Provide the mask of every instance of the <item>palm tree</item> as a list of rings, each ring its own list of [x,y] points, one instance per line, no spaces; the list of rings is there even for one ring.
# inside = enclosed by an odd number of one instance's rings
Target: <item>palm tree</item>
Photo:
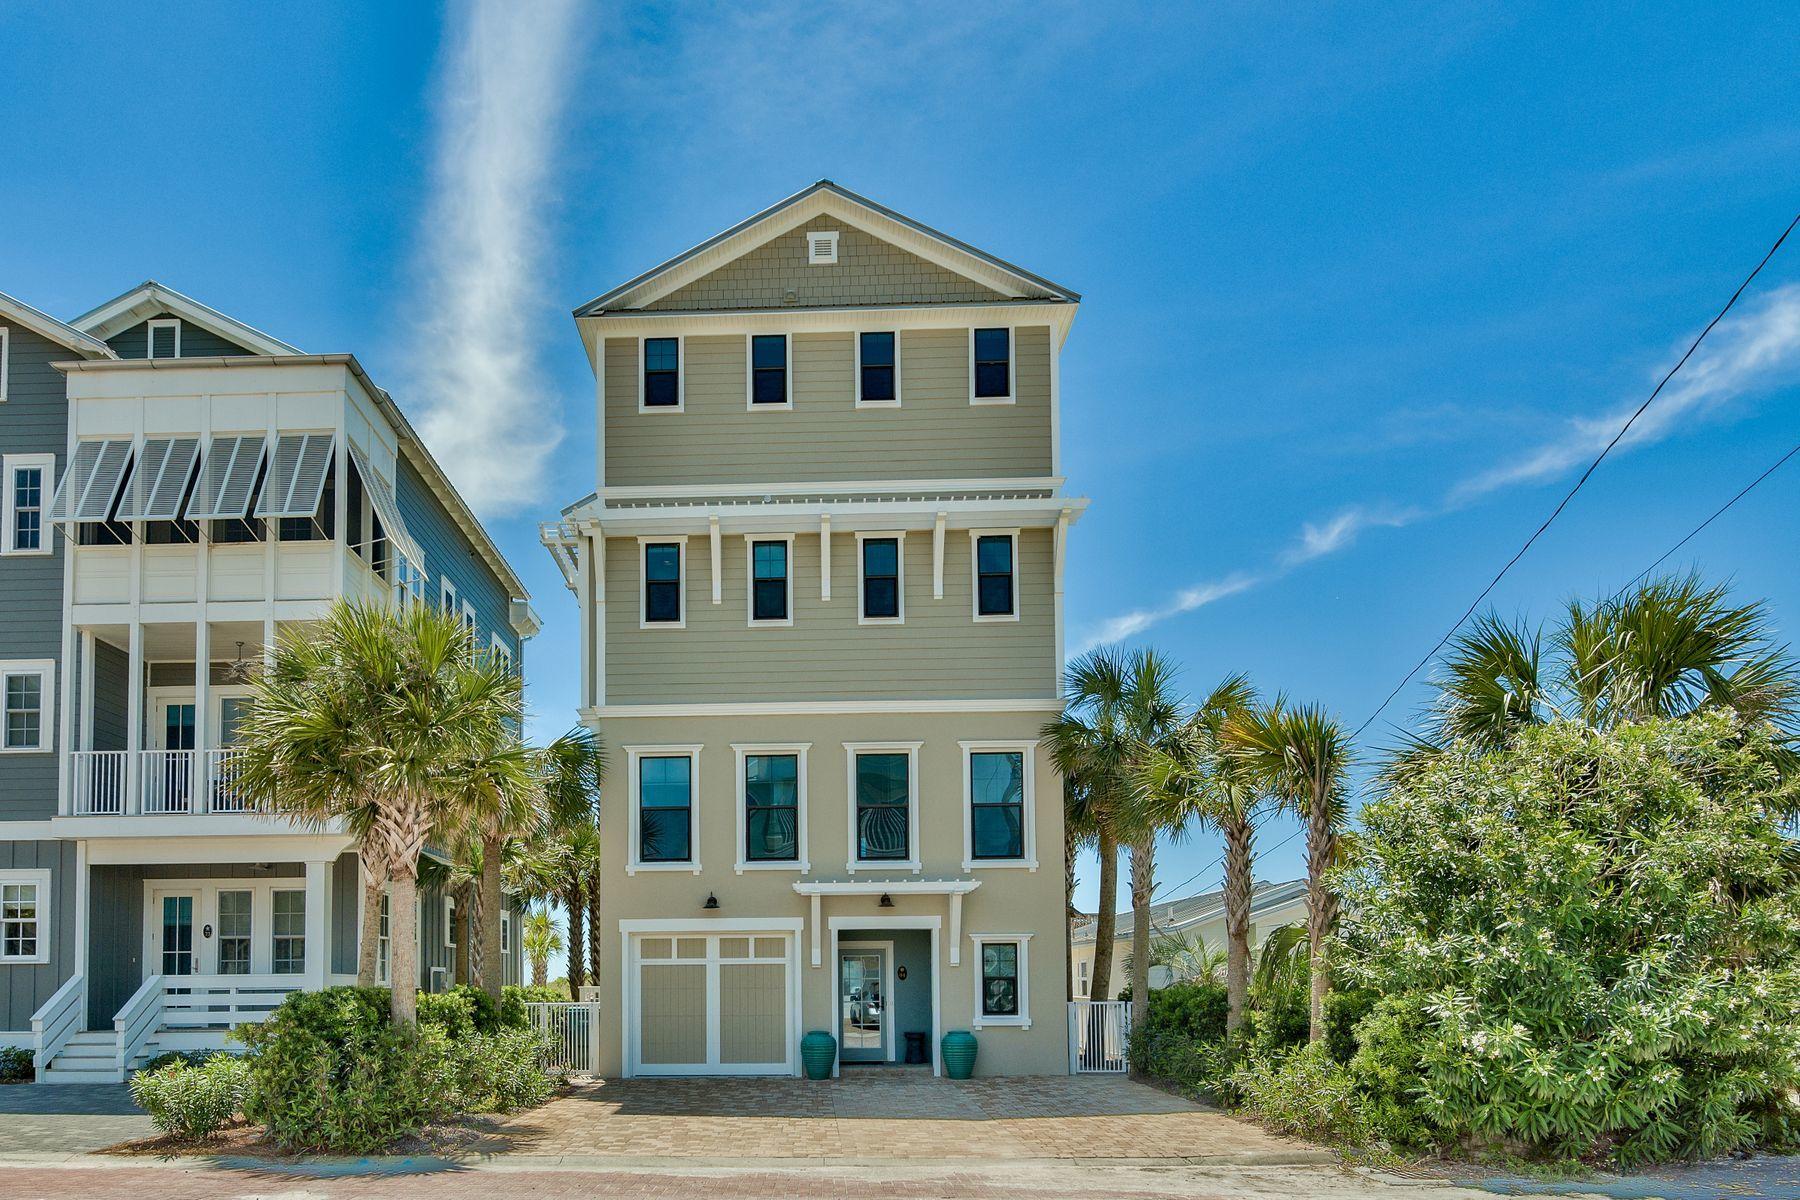
[[[1074,896],[1077,880],[1077,858],[1080,850],[1095,848],[1098,831],[1093,808],[1086,788],[1072,777],[1064,777],[1064,873],[1065,895],[1065,959],[1071,964],[1068,977],[1065,981],[1067,1000],[1077,999],[1073,965],[1073,940],[1076,926],[1085,920],[1085,915],[1075,905]]]
[[[479,654],[457,620],[422,604],[400,611],[350,600],[336,604],[322,621],[282,636],[269,667],[254,685],[249,713],[239,728],[240,784],[256,807],[317,824],[344,822],[359,833],[370,875],[391,886],[390,921],[392,1018],[402,1028],[415,1023],[418,972],[415,904],[421,851],[434,832],[446,828],[456,810],[459,777],[471,759],[517,730],[521,685],[515,674]]]
[[[533,909],[524,916],[522,931],[522,947],[531,964],[533,986],[539,988],[547,986],[549,958],[564,950],[565,944],[562,932],[546,909]]]
[[[456,819],[465,832],[466,856],[474,870],[468,886],[467,941],[460,944],[467,963],[466,971],[459,970],[459,981],[472,982],[497,1002],[502,994],[504,976],[501,931],[505,901],[503,870],[507,840],[532,830],[542,819],[538,804],[543,797],[542,752],[525,748],[515,732],[509,731],[503,739],[476,749],[459,774]],[[459,899],[459,920],[463,915],[463,900]]]
[[[1092,995],[1108,995],[1117,898],[1117,847],[1123,840],[1132,846],[1133,945],[1149,946],[1149,902],[1154,886],[1154,825],[1147,822],[1136,800],[1139,775],[1150,750],[1163,742],[1178,719],[1178,706],[1172,694],[1173,667],[1155,651],[1102,648],[1082,656],[1067,668],[1063,688],[1065,711],[1041,730],[1041,737],[1064,779],[1074,779],[1090,805],[1101,871]],[[1141,1021],[1148,993],[1148,956],[1136,955],[1133,983],[1133,1016]]]
[[[579,997],[579,989],[587,980],[587,965],[598,966],[598,801],[606,765],[605,752],[593,731],[578,725],[540,751],[539,766],[549,866],[546,880],[564,904],[568,915],[568,951],[571,997]],[[589,964],[582,962],[586,950]]]
[[[1269,793],[1305,822],[1308,860],[1308,937],[1310,972],[1310,1040],[1317,1041],[1324,1037],[1324,999],[1329,987],[1328,940],[1336,924],[1338,903],[1326,876],[1338,859],[1338,842],[1348,818],[1346,777],[1350,754],[1348,740],[1340,726],[1315,705],[1291,706],[1279,696],[1269,708],[1252,707],[1226,721],[1221,731],[1225,747],[1249,784]]]
[[[1178,827],[1190,817],[1217,830],[1224,841],[1224,908],[1226,939],[1227,1033],[1235,1035],[1243,1026],[1247,1015],[1250,975],[1249,929],[1253,890],[1254,834],[1269,796],[1237,757],[1225,752],[1224,729],[1255,707],[1257,695],[1246,677],[1238,673],[1220,683],[1170,737],[1168,747],[1151,755],[1141,782],[1152,803],[1168,814]]]

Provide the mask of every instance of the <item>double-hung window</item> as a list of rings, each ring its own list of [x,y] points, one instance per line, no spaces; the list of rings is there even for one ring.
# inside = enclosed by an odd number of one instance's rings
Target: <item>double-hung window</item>
[[[377,948],[377,980],[384,984],[389,982],[392,945],[392,930],[391,919],[392,909],[390,896],[384,891],[380,900],[380,906]]]
[[[440,578],[440,606],[443,611],[453,617],[457,617],[460,611],[458,590],[450,578],[446,576]]]
[[[1028,958],[1029,934],[971,934],[979,969],[975,977],[975,1015],[972,1023],[977,1029],[986,1025],[1030,1027]]]
[[[967,812],[966,868],[997,863],[1035,865],[1029,856],[1030,747],[963,742]]]
[[[0,870],[0,963],[44,963],[49,961],[49,936],[50,872],[46,870]]]
[[[781,752],[741,752],[744,810],[742,860],[745,864],[798,864],[800,857],[800,760],[798,749]]]
[[[897,332],[860,332],[857,341],[857,387],[856,402],[859,406],[882,405],[896,405],[900,404],[898,345]]]
[[[457,909],[455,897],[447,895],[443,898],[443,942],[445,948],[454,951],[458,946],[457,925]]]
[[[674,866],[698,872],[697,833],[694,822],[699,747],[628,748],[630,780],[634,796],[631,854],[627,867],[636,869]]]
[[[971,338],[971,403],[1011,404],[1013,397],[1011,329],[1006,328],[972,329]]]
[[[0,508],[4,515],[4,541],[0,543],[0,554],[13,555],[48,554],[54,549],[45,518],[51,497],[54,454],[19,454],[4,456],[2,468],[4,495],[0,497]]]
[[[683,402],[680,366],[681,350],[680,339],[675,337],[643,338],[642,350],[641,409],[681,409]]]
[[[299,974],[305,971],[306,951],[305,925],[306,921],[306,894],[300,890],[281,890],[273,892],[271,971],[276,974]]]
[[[54,664],[49,660],[19,660],[10,662],[0,661],[0,753],[46,752],[52,750]]]
[[[851,804],[850,869],[863,865],[903,866],[919,870],[915,757],[918,743],[892,745],[848,744]]]
[[[790,624],[792,619],[792,603],[791,540],[751,540],[749,544],[750,596],[750,620],[752,624]]]
[[[644,541],[641,545],[643,560],[643,605],[641,617],[641,625],[668,625],[678,627],[684,623],[684,602],[682,580],[683,542]]]
[[[977,531],[974,535],[973,553],[975,616],[977,620],[1012,620],[1018,617],[1018,597],[1016,564],[1017,536],[1016,532],[988,533]]]
[[[899,534],[859,536],[860,569],[859,586],[859,618],[862,623],[900,622],[903,618],[902,559],[902,539]]]
[[[247,974],[251,972],[252,932],[252,910],[253,892],[246,890],[222,890],[217,893],[217,966],[219,974]]]
[[[788,337],[784,334],[750,335],[750,352],[749,407],[792,407],[791,377],[788,361]]]

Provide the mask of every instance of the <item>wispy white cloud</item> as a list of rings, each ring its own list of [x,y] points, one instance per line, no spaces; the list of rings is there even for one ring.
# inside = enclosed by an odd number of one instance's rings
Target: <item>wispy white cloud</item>
[[[1304,524],[1294,539],[1261,569],[1236,571],[1182,592],[1163,607],[1139,609],[1101,621],[1080,646],[1081,650],[1120,641],[1211,603],[1277,581],[1302,565],[1349,549],[1365,531],[1375,528],[1400,528],[1462,509],[1499,491],[1560,478],[1595,457],[1642,401],[1634,400],[1599,416],[1572,419],[1560,435],[1453,485],[1436,506],[1400,508],[1353,504],[1322,520]],[[1738,316],[1723,321],[1621,442],[1615,454],[1661,442],[1737,401],[1794,381],[1800,374],[1800,283],[1777,288]]]
[[[441,75],[437,97],[438,141],[432,198],[425,227],[425,270],[417,377],[425,402],[421,433],[471,504],[484,514],[513,511],[539,498],[550,454],[562,436],[556,406],[537,364],[538,336],[547,307],[541,294],[545,218],[560,115],[576,74],[578,0],[470,0],[460,10],[461,26]]]

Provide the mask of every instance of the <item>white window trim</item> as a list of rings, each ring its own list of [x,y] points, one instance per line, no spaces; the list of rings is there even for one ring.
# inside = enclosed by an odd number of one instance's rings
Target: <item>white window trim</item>
[[[973,998],[971,1026],[977,1029],[987,1026],[1029,1029],[1032,1025],[1029,1000],[1029,942],[1033,935],[1029,933],[970,933],[969,937],[973,947]],[[1018,948],[1018,988],[1019,1014],[1015,1016],[984,1016],[982,1012],[982,950],[986,943],[1016,943]]]
[[[1021,618],[1021,566],[1019,548],[1021,530],[1017,528],[970,529],[971,567],[971,612],[974,621],[983,623],[992,622],[1018,622]],[[1012,612],[1008,614],[981,614],[980,609],[979,578],[979,540],[985,536],[1008,536],[1012,542]]]
[[[890,626],[905,624],[905,539],[903,530],[883,531],[859,531],[855,533],[856,542],[857,620],[858,625]],[[870,618],[865,615],[864,592],[865,575],[863,542],[870,539],[879,540],[894,539],[897,544],[897,616],[890,618]]]
[[[377,925],[376,979],[379,984],[386,985],[390,983],[392,963],[392,919],[391,888],[384,886],[381,899],[382,906],[386,911],[385,917],[387,929],[385,934],[381,932],[382,925],[379,919]],[[386,953],[382,953],[382,948],[385,943]],[[360,907],[359,909],[359,928],[360,926]]]
[[[455,584],[448,576],[440,576],[440,583],[439,604],[440,610],[453,616],[457,615],[460,596]]]
[[[172,328],[174,332],[172,358],[181,358],[181,323],[179,319],[165,318],[147,321],[146,359],[154,358],[155,332],[162,328]]]
[[[800,874],[810,873],[807,828],[807,793],[808,755],[811,743],[732,743],[736,758],[736,835],[735,870],[738,875],[748,871],[782,871]],[[747,858],[747,758],[752,755],[791,755],[796,757],[797,788],[796,803],[797,841],[795,861],[752,861]]]
[[[10,361],[10,328],[0,325],[0,403],[4,403],[8,398],[8,384]]]
[[[0,498],[0,547],[0,556],[47,556],[54,553],[54,528],[49,519],[50,503],[55,491],[55,455],[51,453],[9,454],[0,459],[0,486],[4,486],[4,496]],[[21,469],[39,469],[42,473],[40,501],[40,546],[36,549],[15,549],[13,545],[16,491],[14,485],[14,472]],[[4,345],[0,343],[0,359],[4,359]],[[4,365],[0,362],[0,372],[4,372]]]
[[[637,409],[638,413],[681,413],[685,411],[685,394],[686,366],[685,335],[645,335],[638,338],[636,367]],[[671,336],[677,341],[677,403],[673,406],[645,406],[645,342],[653,337],[659,341]]]
[[[283,878],[269,888],[269,916],[266,941],[268,957],[268,972],[274,974],[305,974],[317,954],[330,952],[328,947],[315,945],[310,935],[311,916],[305,888],[293,886],[294,879]],[[291,893],[302,896],[302,931],[299,935],[277,934],[274,909],[275,896]],[[302,943],[301,969],[297,972],[275,972],[275,948],[278,939],[297,939]],[[247,890],[239,885],[242,881],[223,881],[223,890]],[[212,902],[216,921],[216,890]]]
[[[505,643],[498,632],[490,634],[490,651],[504,662],[509,670],[513,668],[515,660],[512,651]]]
[[[0,884],[30,884],[36,886],[36,952],[29,956],[7,956],[0,952],[0,963],[24,965],[29,964],[45,964],[50,961],[51,911],[53,898],[51,888],[52,872],[48,869],[0,869]]]
[[[968,870],[995,868],[1024,868],[1035,872],[1039,866],[1036,849],[1035,741],[992,741],[966,740],[958,742],[961,748],[964,839],[963,869]],[[1010,859],[976,859],[973,854],[973,799],[972,756],[977,753],[1018,753],[1022,755],[1022,843],[1023,857]]]
[[[463,628],[473,637],[478,637],[478,621],[475,607],[471,601],[462,599],[460,615]]]
[[[888,409],[901,407],[903,398],[901,375],[901,331],[896,330],[857,330],[852,332],[853,350],[853,383],[855,399],[854,406],[858,409]],[[891,332],[894,340],[894,398],[890,400],[865,400],[862,395],[861,337],[865,333],[884,333]]]
[[[920,789],[918,765],[918,752],[923,743],[918,741],[903,742],[843,742],[845,752],[847,817],[848,828],[846,865],[848,873],[855,874],[859,868],[865,871],[888,871],[905,870],[917,875],[922,871],[920,841]],[[909,858],[905,860],[862,860],[858,858],[856,810],[857,806],[856,761],[859,754],[904,752],[908,757],[908,798]]]
[[[628,851],[626,870],[628,875],[644,872],[678,872],[696,875],[701,874],[700,771],[700,756],[703,746],[699,744],[639,745],[625,747],[628,759]],[[689,862],[640,862],[640,760],[646,757],[686,757],[690,759],[690,793],[689,816],[690,857]]]
[[[807,230],[804,235],[807,245],[807,265],[839,265],[839,244],[840,230]],[[830,249],[829,259],[815,257],[814,248],[815,241],[824,241],[829,243]]]
[[[791,333],[781,332],[777,333],[746,333],[744,342],[746,355],[745,395],[747,411],[794,411],[794,345]],[[754,359],[753,354],[754,340],[758,337],[781,337],[784,343],[784,372],[785,402],[778,404],[757,404],[754,400]]]
[[[456,904],[454,895],[444,895],[442,899],[443,923],[443,946],[447,949],[456,949]]]
[[[46,754],[55,752],[55,739],[56,665],[54,660],[46,659],[29,660],[0,660],[0,754]],[[4,709],[6,682],[10,677],[33,674],[40,676],[40,707],[39,744],[32,747],[9,747],[5,746]]]
[[[794,548],[795,534],[791,533],[745,534],[746,560],[746,617],[749,628],[782,628],[794,626],[795,613],[795,580],[796,568]],[[754,546],[760,542],[765,543],[780,542],[786,545],[786,607],[787,615],[785,619],[757,619],[754,614]]]
[[[639,604],[639,628],[655,630],[685,629],[689,606],[687,601],[688,575],[687,534],[657,536],[638,536],[637,541],[637,588]],[[679,620],[671,622],[662,621],[652,622],[647,619],[646,547],[653,544],[675,544],[678,548],[678,573],[677,588],[680,606]]]
[[[503,911],[501,915],[501,955],[509,955],[511,951],[511,936],[512,920],[510,912]]]
[[[1017,360],[1016,329],[1010,325],[981,325],[981,329],[1006,329],[1008,336],[1008,376],[1007,395],[999,397],[976,397],[975,346],[976,326],[970,326],[968,334],[968,359],[969,401],[971,405],[981,406],[990,405],[1013,405],[1016,399],[1016,370]]]

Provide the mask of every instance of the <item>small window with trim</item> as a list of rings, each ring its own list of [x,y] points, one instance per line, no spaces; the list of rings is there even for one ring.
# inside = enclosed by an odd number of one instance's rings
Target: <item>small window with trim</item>
[[[49,960],[49,934],[50,872],[46,870],[0,870],[0,963],[43,963]]]
[[[641,864],[689,864],[692,860],[693,758],[686,754],[674,755],[646,755],[637,759],[638,793],[637,861]]]
[[[181,322],[177,319],[158,319],[147,322],[147,357],[152,359],[179,358],[181,354]]]
[[[976,535],[974,549],[975,597],[975,614],[977,619],[1012,619],[1018,616],[1016,557],[1016,536],[1010,533]]]
[[[52,747],[51,738],[54,664],[47,660],[0,662],[0,737],[0,752],[10,753],[48,752]]]
[[[682,544],[678,542],[648,542],[642,546],[644,589],[642,621],[646,624],[680,625],[683,621],[682,568]]]
[[[4,478],[0,483],[5,489],[0,504],[4,511],[4,542],[0,544],[0,552],[9,555],[51,554],[53,546],[44,517],[51,497],[51,483],[54,467],[54,456],[50,454],[22,454],[4,456]]]
[[[890,331],[863,332],[858,335],[857,370],[857,404],[862,405],[896,405],[900,402],[897,333]]]
[[[788,337],[784,334],[752,335],[750,339],[751,383],[749,400],[752,407],[776,407],[791,406],[792,399],[788,361]]]
[[[972,377],[972,390],[971,397],[973,402],[1004,403],[1012,400],[1012,365],[1011,330],[1006,328],[973,329],[971,339]]]
[[[682,403],[680,372],[680,339],[673,337],[643,339],[642,408],[680,408]]]
[[[751,576],[750,619],[753,624],[783,624],[791,622],[791,584],[790,543],[785,540],[754,541],[750,543]]]
[[[903,618],[901,539],[899,535],[865,537],[860,540],[861,568],[860,582],[861,604],[860,610],[862,622],[900,622]]]

